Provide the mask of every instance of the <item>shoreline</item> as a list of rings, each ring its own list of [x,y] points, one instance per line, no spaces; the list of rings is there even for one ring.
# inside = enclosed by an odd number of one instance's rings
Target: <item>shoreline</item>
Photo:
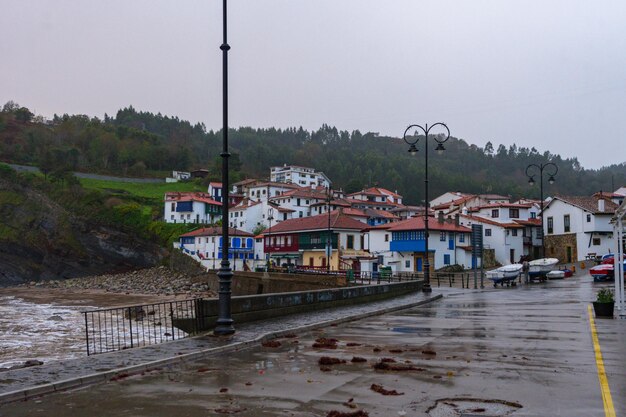
[[[176,294],[167,295],[163,294],[129,293],[119,293],[107,290],[93,289],[77,289],[55,288],[24,286],[6,287],[0,288],[0,297],[5,296],[13,297],[37,304],[50,304],[68,306],[79,306],[103,308],[128,306],[140,304],[148,304],[197,298],[215,298],[214,293]]]

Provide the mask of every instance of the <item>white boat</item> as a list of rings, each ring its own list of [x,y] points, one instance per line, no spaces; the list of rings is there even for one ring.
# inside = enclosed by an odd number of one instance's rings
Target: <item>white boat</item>
[[[515,263],[515,264],[506,265],[490,271],[486,272],[487,277],[492,278],[513,278],[517,277],[520,273],[522,269],[523,265]]]
[[[503,266],[485,273],[486,277],[493,282],[495,288],[499,283],[501,286],[508,285],[506,286],[515,285],[515,281],[519,275],[522,269],[523,264],[511,264],[509,265]]]
[[[543,276],[554,269],[559,261],[557,258],[540,258],[542,259],[537,259],[529,262],[529,276]]]

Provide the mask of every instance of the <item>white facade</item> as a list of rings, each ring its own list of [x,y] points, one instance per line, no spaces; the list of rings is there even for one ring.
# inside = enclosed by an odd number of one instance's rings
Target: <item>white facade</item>
[[[323,172],[319,172],[312,168],[289,165],[285,165],[283,166],[270,167],[270,181],[295,184],[304,187],[315,187],[320,186],[326,188],[330,187],[331,183],[330,181]]]
[[[185,223],[208,224],[212,224],[221,219],[221,214],[219,206],[209,204],[203,201],[199,201],[195,200],[191,201],[168,200],[166,196],[166,199],[164,209],[164,219],[166,223]],[[211,206],[211,209],[207,209],[207,205]],[[182,204],[184,204],[184,209],[182,208]]]
[[[271,224],[272,226],[277,224],[284,220],[291,218],[291,212],[276,207],[266,201],[262,202],[251,201],[246,199],[236,206],[231,208],[229,212],[229,226],[241,230],[251,233],[260,226],[264,228],[270,227],[270,212],[272,217]]]
[[[460,192],[447,192],[431,200],[430,201],[430,207],[433,207],[442,204],[451,202],[467,196],[468,195]]]
[[[510,223],[505,223],[499,224],[492,219],[488,219],[477,216],[470,216],[460,215],[460,223],[470,229],[472,224],[481,224],[483,227],[483,246],[487,249],[494,249],[496,261],[502,265],[508,265],[512,263],[516,263],[524,253],[523,236],[523,226]]]
[[[312,210],[311,206],[325,201],[325,196],[307,191],[301,193],[298,189],[297,190],[273,197],[269,200],[280,207],[292,211],[291,218],[299,218],[308,217],[320,214]],[[319,209],[322,213],[326,211],[326,208]]]
[[[613,238],[613,227],[609,222],[614,212],[600,213],[595,213],[562,200],[557,197],[550,202],[549,206],[544,209],[544,233],[546,237],[558,235],[575,234],[576,238],[576,252],[578,261],[583,261],[590,254],[602,255],[611,252],[615,244]],[[598,211],[607,202],[603,200],[598,200]],[[569,230],[565,224],[569,221]]]

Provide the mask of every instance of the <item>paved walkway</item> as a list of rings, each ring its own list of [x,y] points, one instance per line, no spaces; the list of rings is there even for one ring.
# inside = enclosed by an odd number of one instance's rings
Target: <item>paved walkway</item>
[[[514,287],[482,290],[435,289],[434,294],[444,294],[443,299],[413,308],[400,309],[350,322],[284,332],[279,346],[258,346],[190,359],[183,363],[152,367],[139,374],[127,375],[82,390],[66,391],[26,402],[14,402],[0,406],[0,414],[14,417],[39,415],[106,416],[283,416],[303,417],[326,416],[333,410],[344,412],[365,411],[371,416],[410,416],[455,417],[465,415],[528,417],[563,416],[571,417],[608,416],[598,373],[598,364],[591,333],[588,306],[598,288],[607,285],[592,283],[588,274],[576,278]],[[626,369],[623,365],[626,354],[626,320],[598,320],[595,324],[615,416],[626,416]],[[242,325],[232,342],[248,340],[273,328],[281,330],[331,318],[345,320],[347,312],[337,310],[288,319],[280,325],[270,323]],[[335,350],[315,348],[313,342],[320,337],[339,339]],[[317,363],[323,356],[346,360],[344,364],[321,366]],[[377,370],[373,365],[382,363],[385,357],[396,369]],[[406,297],[404,301],[385,302],[387,308],[399,307],[416,298]],[[184,342],[198,345],[214,343],[211,337]],[[353,314],[369,314],[371,306],[356,307]],[[179,341],[163,347],[171,353]],[[354,357],[364,358],[365,362],[351,362]],[[293,332],[296,337],[284,337]]]
[[[236,326],[236,333],[228,337],[219,337],[207,336],[190,338],[139,348],[50,363],[42,366],[0,372],[0,403],[29,397],[94,383],[107,381],[117,373],[140,372],[150,368],[176,362],[187,361],[222,351],[240,349],[251,344],[258,344],[262,339],[295,329],[303,330],[356,319],[425,303],[440,296],[434,295],[428,297],[421,293],[417,293],[393,299],[366,304],[329,309],[289,316],[268,321],[247,323]]]

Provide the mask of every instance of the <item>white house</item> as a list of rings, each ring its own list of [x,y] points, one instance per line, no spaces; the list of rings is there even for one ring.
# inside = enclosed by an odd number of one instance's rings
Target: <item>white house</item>
[[[370,253],[376,258],[373,262],[378,264],[372,268],[383,266],[390,266],[393,272],[423,272],[426,258],[425,249],[425,228],[424,217],[415,217],[402,221],[368,228],[368,245]],[[470,266],[466,254],[465,248],[470,245],[470,236],[471,230],[451,220],[441,218],[429,218],[429,259],[432,270],[455,264]]]
[[[286,191],[279,195],[270,197],[270,202],[281,207],[281,208],[288,209],[293,211],[292,218],[301,218],[315,215],[311,207],[322,203],[326,203],[328,197],[326,194],[311,188],[297,188]]]
[[[474,224],[479,224],[483,226],[483,247],[489,249],[494,249],[496,261],[503,265],[519,262],[520,256],[524,255],[524,244],[523,233],[525,226],[511,220],[510,218],[498,219],[483,217],[476,215],[460,215],[460,223],[469,228]]]
[[[291,184],[276,182],[257,182],[257,183],[248,185],[244,195],[251,200],[262,201],[268,201],[270,198],[279,196],[287,192],[300,189],[301,187]]]
[[[187,180],[191,179],[191,173],[189,172],[177,171],[172,171],[172,177],[167,177],[165,182],[170,183],[177,182],[183,180]]]
[[[213,200],[209,194],[201,192],[167,192],[165,195],[164,220],[168,223],[189,223],[212,224],[221,219],[221,209],[222,203]]]
[[[208,270],[214,270],[219,268],[222,260],[222,239],[221,235],[222,231],[222,227],[210,227],[200,229],[181,235],[179,241],[174,243],[174,247],[201,263],[202,266]],[[236,229],[229,228],[229,257],[233,270],[252,270],[257,266],[265,263],[261,258],[257,258],[255,252],[255,240],[252,234]]]
[[[287,208],[280,207],[266,201],[256,201],[246,198],[237,205],[231,208],[229,212],[229,226],[252,233],[257,229],[261,228],[264,229],[280,222],[291,218],[293,211]]]
[[[435,205],[431,205],[431,209],[437,214],[441,212],[445,215],[451,218],[454,215],[464,213],[465,208],[468,210],[472,208],[491,204],[506,203],[510,202],[510,197],[503,196],[495,194],[481,194],[479,195],[466,195],[455,200]]]
[[[562,262],[584,261],[588,256],[601,255],[612,251],[615,245],[613,241],[613,226],[609,223],[618,206],[608,198],[596,195],[592,196],[555,196],[544,208],[544,228],[546,256],[558,258]]]
[[[321,187],[326,188],[330,187],[331,182],[325,174],[312,168],[284,164],[286,165],[271,167],[270,170],[270,182],[290,183],[303,187]]]
[[[454,192],[449,191],[431,200],[430,201],[430,207],[436,206],[458,200],[464,197],[470,196],[470,194],[463,193],[458,191]]]

